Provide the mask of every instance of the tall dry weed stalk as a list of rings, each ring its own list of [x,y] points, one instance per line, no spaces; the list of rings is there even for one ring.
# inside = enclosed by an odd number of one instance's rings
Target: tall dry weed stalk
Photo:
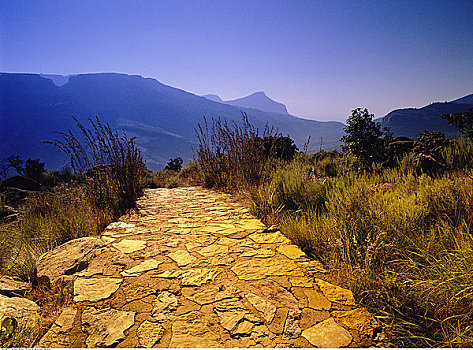
[[[199,144],[197,154],[197,159],[204,178],[204,182],[207,187],[216,187],[227,191],[244,190],[253,190],[258,187],[269,174],[268,169],[270,165],[269,159],[277,153],[278,142],[285,138],[274,129],[266,125],[261,138],[259,134],[259,130],[249,122],[247,114],[243,113],[241,126],[234,122],[230,124],[223,118],[212,118],[210,125],[205,117],[203,125],[198,125],[196,132]]]
[[[68,155],[73,170],[82,175],[86,180],[89,195],[97,208],[111,211],[116,219],[127,210],[134,207],[137,199],[142,193],[145,171],[145,165],[140,151],[136,146],[134,138],[128,138],[124,135],[120,135],[112,130],[109,124],[102,124],[96,116],[95,120],[89,119],[92,128],[87,128],[74,118],[77,126],[81,132],[81,140],[69,130],[65,132],[56,132],[63,139],[46,142],[55,146]]]

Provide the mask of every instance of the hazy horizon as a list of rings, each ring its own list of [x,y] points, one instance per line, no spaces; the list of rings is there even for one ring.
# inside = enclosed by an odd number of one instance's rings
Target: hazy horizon
[[[290,114],[308,119],[345,121],[351,110],[357,107],[365,107],[377,117],[382,117],[393,109],[424,106],[432,102],[453,100],[473,93],[473,42],[471,38],[473,5],[472,1],[334,1],[328,2],[306,1],[285,2],[227,1],[223,2],[207,1],[43,1],[7,0],[0,3],[0,72],[12,72],[67,75],[94,72],[113,72],[139,75],[156,79],[162,83],[199,95],[216,94],[224,100],[233,100],[262,90],[275,101],[285,104]]]

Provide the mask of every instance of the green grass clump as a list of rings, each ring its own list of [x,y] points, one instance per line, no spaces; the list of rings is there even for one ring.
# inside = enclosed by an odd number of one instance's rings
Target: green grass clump
[[[473,333],[470,325],[473,315],[473,237],[470,231],[473,221],[473,179],[467,176],[446,175],[438,178],[405,174],[400,171],[391,170],[383,175],[396,181],[390,182],[379,182],[380,174],[367,174],[327,179],[327,194],[324,211],[311,209],[298,213],[283,213],[280,220],[282,231],[314,257],[324,262],[331,270],[336,280],[352,290],[363,305],[394,322],[391,331],[401,346],[471,346]]]

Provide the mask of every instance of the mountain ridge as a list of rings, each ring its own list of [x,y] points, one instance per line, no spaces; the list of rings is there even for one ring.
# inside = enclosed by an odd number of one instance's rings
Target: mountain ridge
[[[180,89],[168,86],[152,78],[144,78],[140,76],[114,73],[93,73],[70,76],[68,82],[60,86],[55,85],[51,79],[42,77],[38,74],[0,73],[0,80],[0,158],[4,158],[12,154],[17,154],[23,157],[40,158],[49,169],[60,168],[67,160],[65,156],[48,145],[42,144],[42,140],[50,140],[55,137],[53,131],[76,130],[71,115],[87,126],[89,117],[99,116],[101,121],[109,123],[111,127],[132,137],[136,137],[136,141],[147,161],[148,166],[154,170],[162,168],[170,158],[180,157],[187,161],[191,159],[197,146],[195,131],[198,123],[203,124],[204,116],[208,119],[222,117],[231,122],[242,123],[242,112],[247,114],[251,123],[260,130],[264,130],[266,124],[273,125],[283,134],[292,137],[301,148],[310,135],[313,140],[323,137],[325,150],[336,148],[340,145],[339,137],[344,124],[337,122],[319,122],[298,118],[294,116],[232,106],[215,102]]]
[[[282,103],[275,101],[267,96],[264,91],[258,91],[247,96],[241,98],[230,100],[222,100],[218,95],[214,94],[210,94],[202,96],[212,101],[230,105],[243,108],[247,108],[256,109],[265,112],[288,114],[287,107]]]
[[[393,136],[404,136],[415,139],[419,136],[419,133],[426,130],[443,133],[449,138],[458,138],[460,135],[456,127],[450,125],[444,120],[440,116],[444,114],[452,114],[465,112],[468,108],[473,108],[473,93],[449,102],[435,102],[423,107],[417,108],[407,108],[397,109],[390,112],[384,117],[376,119],[382,126],[388,128],[393,134]],[[470,101],[472,103],[463,103]]]

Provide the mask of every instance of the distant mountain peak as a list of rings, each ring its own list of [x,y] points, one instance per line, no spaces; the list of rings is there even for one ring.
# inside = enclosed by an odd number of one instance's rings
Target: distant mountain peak
[[[223,101],[223,103],[235,106],[246,108],[251,108],[260,110],[266,112],[272,112],[277,113],[288,114],[287,108],[284,104],[277,102],[268,97],[264,91],[258,91],[254,93],[242,98],[233,100]]]
[[[209,100],[216,102],[223,103],[223,101],[218,95],[214,94],[209,94],[201,96]]]

